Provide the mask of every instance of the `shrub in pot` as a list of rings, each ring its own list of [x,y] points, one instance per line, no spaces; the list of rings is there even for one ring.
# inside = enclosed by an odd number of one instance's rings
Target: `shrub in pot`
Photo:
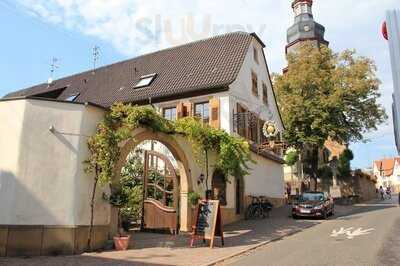
[[[188,195],[188,200],[192,206],[192,207],[197,205],[199,200],[201,197],[199,193],[195,192],[189,192]]]
[[[196,213],[195,208],[201,198],[200,194],[196,192],[189,192],[188,195],[188,202],[190,203],[192,211],[191,215],[192,223],[194,223],[196,218]]]
[[[109,197],[105,196],[105,197],[109,202],[112,206],[116,207],[118,211],[118,234],[113,237],[115,249],[118,250],[127,250],[128,246],[129,246],[130,236],[127,232],[129,228],[127,217],[122,215],[122,208],[126,207],[129,201],[129,196],[123,186],[113,191]]]

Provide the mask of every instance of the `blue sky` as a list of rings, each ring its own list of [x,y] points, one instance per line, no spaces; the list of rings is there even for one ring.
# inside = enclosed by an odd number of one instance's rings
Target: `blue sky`
[[[92,49],[94,45],[100,46],[101,52],[99,65],[104,65],[132,57],[140,54],[231,31],[242,30],[258,33],[266,44],[267,61],[272,72],[280,72],[285,65],[284,51],[286,30],[294,20],[289,0],[163,0],[115,0],[111,1],[99,0],[0,0],[0,32],[2,37],[0,43],[0,95],[25,87],[46,81],[50,75],[51,58],[55,57],[59,59],[59,67],[55,74],[55,78],[89,69],[92,65]],[[358,143],[351,146],[355,153],[354,167],[364,168],[371,166],[374,159],[396,155],[394,143],[390,108],[392,88],[392,81],[388,46],[381,36],[379,27],[385,18],[386,9],[400,8],[399,0],[314,0],[314,18],[326,27],[326,39],[330,41],[330,47],[337,51],[349,48],[357,49],[358,54],[372,58],[378,66],[378,76],[382,82],[381,89],[382,97],[380,101],[385,107],[389,116],[388,122],[380,127],[378,131],[366,134],[369,143]]]

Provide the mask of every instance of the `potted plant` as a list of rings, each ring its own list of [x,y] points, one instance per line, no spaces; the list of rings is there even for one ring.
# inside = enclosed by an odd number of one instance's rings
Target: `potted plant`
[[[118,250],[127,250],[129,245],[130,237],[131,237],[127,232],[127,230],[126,223],[123,222],[122,211],[122,209],[128,205],[129,201],[129,196],[123,186],[117,189],[118,190],[113,191],[109,197],[105,196],[105,197],[109,202],[112,206],[116,207],[118,211],[118,233],[117,235],[113,237],[115,249]]]
[[[196,206],[201,198],[200,194],[196,192],[189,192],[188,195],[188,202],[189,202],[191,206],[191,210],[192,216],[191,214],[192,223],[194,223],[196,218],[195,219],[196,212],[195,210]]]
[[[198,202],[201,197],[199,193],[195,192],[189,192],[188,195],[188,200],[192,206],[192,207],[196,206]]]

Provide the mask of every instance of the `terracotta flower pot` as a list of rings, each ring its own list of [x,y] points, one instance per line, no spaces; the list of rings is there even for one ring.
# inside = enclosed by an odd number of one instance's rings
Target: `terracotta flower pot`
[[[114,242],[115,248],[117,251],[127,250],[129,245],[130,239],[130,235],[126,236],[116,236],[113,238]]]

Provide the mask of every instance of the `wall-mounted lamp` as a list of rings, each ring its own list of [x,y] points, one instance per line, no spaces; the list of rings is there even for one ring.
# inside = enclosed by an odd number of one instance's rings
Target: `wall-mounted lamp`
[[[201,173],[200,176],[199,176],[197,181],[198,185],[199,185],[203,183],[205,179],[205,177],[203,173]]]
[[[49,131],[54,134],[56,130],[54,126],[55,125],[51,125],[49,128]]]

